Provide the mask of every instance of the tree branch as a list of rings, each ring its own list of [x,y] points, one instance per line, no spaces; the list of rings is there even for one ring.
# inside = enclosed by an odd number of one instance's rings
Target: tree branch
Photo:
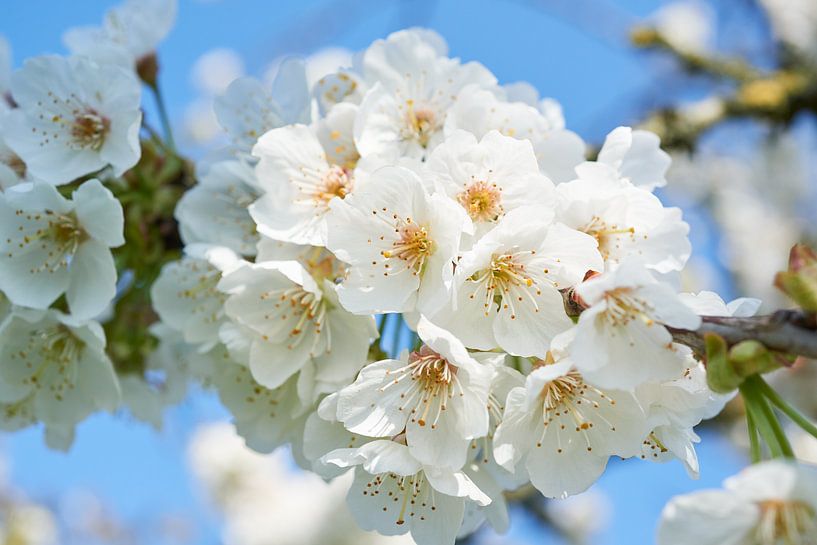
[[[704,338],[705,333],[716,333],[724,339],[729,346],[748,340],[756,340],[770,350],[817,360],[817,315],[799,310],[780,310],[770,315],[749,317],[702,316],[702,326],[695,330],[667,327],[676,342],[690,347],[699,356],[705,355]],[[561,290],[566,313],[573,318],[578,318],[584,308],[573,295],[572,289]]]
[[[672,333],[674,341],[690,347],[699,355],[704,354],[704,333],[715,333],[722,337],[730,346],[746,340],[757,340],[770,350],[817,359],[817,320],[813,314],[796,311],[779,311],[771,315],[751,317],[732,317],[702,316],[703,324],[695,331],[673,328],[666,328]]]

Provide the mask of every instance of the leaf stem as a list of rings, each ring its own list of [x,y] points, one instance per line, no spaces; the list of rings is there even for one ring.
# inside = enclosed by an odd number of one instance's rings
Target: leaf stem
[[[751,412],[747,410],[746,414],[748,433],[750,445],[750,453],[752,464],[760,462],[762,457],[760,441],[759,442],[758,431]]]

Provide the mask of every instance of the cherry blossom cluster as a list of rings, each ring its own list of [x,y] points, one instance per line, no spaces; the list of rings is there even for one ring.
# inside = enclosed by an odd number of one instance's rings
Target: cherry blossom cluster
[[[717,414],[729,398],[709,391],[704,369],[688,348],[674,343],[667,327],[697,329],[700,315],[751,315],[759,302],[743,299],[727,305],[713,293],[679,294],[675,286],[691,250],[680,210],[665,207],[651,190],[663,185],[670,160],[653,134],[620,126],[609,134],[595,161],[586,161],[584,141],[566,129],[558,105],[524,85],[501,86],[484,66],[448,58],[444,40],[429,30],[410,29],[377,41],[357,57],[354,66],[326,76],[310,91],[298,60],[284,64],[270,92],[253,79],[237,79],[216,102],[215,112],[233,142],[224,159],[209,159],[200,183],[181,199],[176,213],[187,248],[185,258],[168,265],[153,289],[154,306],[165,324],[199,352],[215,356],[211,380],[249,446],[264,453],[289,442],[301,464],[328,479],[351,470],[355,475],[346,499],[360,527],[389,535],[409,533],[420,544],[448,544],[488,521],[500,532],[509,524],[503,492],[530,482],[547,497],[564,497],[584,491],[602,474],[610,457],[682,461],[693,476],[698,473],[693,426]],[[399,315],[417,334],[416,346],[385,359],[371,348],[388,315]],[[566,300],[584,310],[578,317],[567,313]]]
[[[504,493],[529,483],[547,498],[564,498],[584,491],[601,476],[610,458],[679,459],[694,478],[698,472],[695,425],[718,414],[731,397],[710,391],[704,366],[671,332],[698,329],[702,316],[752,316],[760,301],[742,298],[727,304],[713,292],[679,293],[679,276],[691,254],[688,229],[679,209],[666,207],[652,191],[664,185],[670,159],[654,134],[621,126],[610,132],[592,162],[582,138],[566,129],[560,106],[525,84],[502,85],[484,65],[449,57],[445,41],[431,30],[407,29],[373,42],[353,63],[309,86],[302,60],[284,60],[271,87],[249,77],[237,78],[215,102],[214,111],[231,144],[198,162],[195,183],[174,208],[184,255],[167,262],[150,288],[158,347],[147,359],[146,368],[161,370],[166,380],[158,393],[140,378],[114,369],[102,327],[130,272],[118,269],[111,250],[125,244],[123,202],[114,196],[123,175],[140,161],[143,126],[139,78],[155,89],[154,75],[146,77],[154,49],[170,28],[176,4],[168,0],[130,1],[108,13],[103,27],[71,30],[65,40],[73,55],[32,58],[10,77],[0,121],[0,310],[0,427],[15,429],[42,422],[50,445],[68,448],[77,423],[95,411],[126,406],[137,416],[160,424],[162,407],[180,400],[191,377],[215,389],[248,446],[264,454],[288,443],[298,463],[328,480],[350,472],[347,503],[359,527],[386,535],[409,534],[418,545],[449,545],[487,522],[500,532],[510,524]],[[814,529],[813,496],[791,508],[763,507],[735,483],[736,504],[748,500],[760,543]],[[385,325],[413,331],[413,347],[379,344]],[[694,516],[697,499],[668,506],[667,529]],[[662,544],[679,543],[676,532],[662,529]]]

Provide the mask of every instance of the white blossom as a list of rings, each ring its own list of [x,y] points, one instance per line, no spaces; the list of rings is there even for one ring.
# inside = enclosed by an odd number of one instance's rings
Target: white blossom
[[[716,394],[709,389],[706,379],[706,370],[703,364],[695,360],[690,353],[687,357],[687,367],[679,377],[662,383],[645,383],[636,388],[636,396],[649,415],[650,432],[643,442],[641,458],[646,460],[663,462],[675,458],[683,462],[688,473],[693,479],[699,476],[699,462],[694,446],[700,439],[693,430],[702,420],[712,418],[720,412],[732,396]]]
[[[697,479],[699,472],[699,464],[694,445],[701,440],[692,429],[703,420],[715,417],[734,395],[722,395],[712,392],[707,385],[705,366],[694,358],[691,353],[687,353],[684,371],[675,378],[662,382],[647,382],[637,387],[636,395],[648,414],[651,430],[643,444],[642,459],[660,462],[675,458],[681,460],[690,476]],[[703,291],[698,294],[684,293],[679,294],[679,299],[698,315],[715,316],[752,316],[760,305],[760,300],[745,298],[737,299],[727,304],[714,292]]]
[[[551,101],[542,102],[539,106],[513,100],[504,102],[496,91],[471,85],[464,89],[451,109],[446,119],[445,132],[449,134],[456,130],[465,130],[480,138],[493,129],[506,136],[531,141],[539,167],[544,174],[556,184],[576,178],[574,168],[585,160],[585,145],[581,138],[571,131],[564,129],[564,120],[561,116],[561,109],[558,104]]]
[[[441,142],[447,114],[462,89],[469,84],[491,89],[497,84],[495,78],[485,67],[475,62],[461,64],[459,60],[446,57],[439,36],[430,32],[411,29],[394,33],[384,40],[377,40],[363,53],[361,61],[364,81],[375,81],[362,100],[355,128],[355,140],[362,156],[377,155],[394,161],[399,157],[423,158]]]
[[[302,404],[298,391],[297,377],[292,377],[279,387],[268,388],[257,382],[248,368],[227,358],[223,358],[210,380],[218,392],[221,402],[230,413],[237,432],[253,450],[265,453],[271,452],[285,443],[299,443],[303,434],[303,429],[311,406]]]
[[[623,262],[618,269],[590,279],[577,286],[576,292],[588,307],[579,317],[576,333],[576,341],[571,344],[571,356],[577,368],[589,381],[600,386],[629,390],[646,381],[665,380],[678,377],[685,367],[685,354],[673,344],[671,335],[665,326],[694,330],[700,326],[701,318],[684,305],[671,286],[659,282],[637,260]]]
[[[179,223],[181,236],[186,244],[197,243],[207,243],[224,246],[242,255],[251,256],[255,254],[255,247],[258,241],[256,226],[247,208],[262,195],[252,168],[242,161],[229,160],[213,163],[200,178],[195,186],[186,192],[178,202],[175,212],[175,216]]]
[[[354,125],[358,112],[357,105],[342,103],[331,108],[325,116],[315,122],[314,131],[326,154],[327,159],[330,164],[339,166],[349,173],[358,165],[360,156],[354,141]]]
[[[45,309],[64,293],[72,313],[75,317],[92,318],[102,312],[115,295],[117,274],[113,258],[109,249],[123,244],[123,214],[120,202],[96,179],[85,182],[74,192],[70,201],[62,197],[54,186],[45,183],[23,184],[9,189],[0,196],[0,289],[17,305]]]
[[[337,72],[327,74],[319,79],[313,87],[313,94],[318,104],[320,113],[324,114],[338,104],[344,104],[359,105],[365,93],[368,89],[360,74],[353,69],[341,67]]]
[[[182,333],[186,342],[211,346],[218,341],[218,332],[221,325],[225,320],[224,306],[227,296],[218,289],[218,285],[223,275],[238,266],[239,258],[228,248],[193,243],[185,248],[185,255],[179,260],[165,264],[158,278],[151,287],[151,300],[163,323]]]
[[[401,435],[393,439],[376,439],[357,448],[343,448],[332,451],[323,457],[323,461],[342,467],[355,467],[354,480],[347,496],[347,503],[357,523],[365,530],[374,530],[384,535],[401,535],[409,532],[417,545],[453,545],[463,520],[466,500],[471,500],[485,506],[492,500],[462,472],[422,464],[413,457],[405,443],[405,437]]]
[[[623,391],[598,388],[587,382],[584,377],[576,368],[560,339],[554,342],[554,352],[530,373],[524,387],[513,388],[508,395],[503,416],[494,436],[494,455],[497,462],[511,472],[521,472],[528,475],[533,485],[544,495],[550,497],[566,497],[586,490],[603,472],[610,456],[630,457],[640,453],[642,440],[648,430],[646,416],[633,394]]]
[[[817,541],[817,469],[813,466],[780,460],[773,460],[751,466],[725,481],[723,489],[705,490],[673,498],[664,509],[658,531],[657,544],[662,545],[767,545],[788,544],[811,545]]]
[[[460,205],[440,194],[429,194],[418,175],[403,167],[385,167],[374,172],[365,187],[359,188],[343,200],[336,199],[330,202],[331,213],[328,219],[327,247],[340,259],[349,264],[349,271],[339,290],[339,298],[344,307],[355,313],[420,311],[431,315],[448,301],[454,272],[453,263],[458,253],[462,233],[471,231],[470,220]]]
[[[140,88],[137,80],[123,69],[113,65],[97,64],[84,57],[41,56],[28,59],[20,70],[13,74],[11,84],[12,97],[19,107],[10,112],[3,123],[3,136],[6,143],[24,162],[30,175],[37,179],[58,185],[109,166],[113,168],[114,175],[119,176],[136,164],[140,157],[139,133],[142,117],[140,106]]]
[[[671,162],[670,156],[660,148],[660,140],[657,135],[651,132],[642,130],[633,130],[629,127],[622,126],[615,129],[608,134],[598,156],[597,163],[608,167],[614,170],[621,181],[628,182],[634,186],[650,191],[657,187],[666,185],[665,176]],[[579,165],[579,176],[582,177],[581,169],[590,165]]]
[[[73,441],[75,425],[94,411],[103,410],[112,412],[119,404],[120,390],[112,364],[105,352],[105,338],[103,330],[97,322],[80,320],[53,310],[44,311],[17,309],[0,324],[0,358],[5,363],[0,368],[0,425],[5,429],[18,429],[38,421],[45,423],[47,443],[52,447],[66,450]]]
[[[5,144],[2,135],[2,121],[0,118],[0,191],[3,191],[11,187],[27,180],[28,174],[26,165],[18,155]]]
[[[325,245],[327,237],[327,217],[331,201],[336,198],[343,199],[352,192],[355,182],[353,173],[342,164],[332,163],[318,138],[310,128],[304,125],[291,125],[270,131],[262,136],[253,149],[253,155],[259,159],[256,171],[259,185],[267,194],[249,208],[260,232],[269,237],[299,244]]]
[[[817,6],[809,0],[761,0],[760,4],[768,14],[774,34],[782,42],[795,49],[799,53],[812,60],[817,57]]]
[[[664,6],[651,16],[657,30],[672,46],[686,53],[705,54],[712,48],[714,41],[714,33],[715,13],[711,6],[699,0],[678,0]]]
[[[571,327],[572,322],[565,312],[563,298],[559,290],[569,288],[583,280],[588,271],[602,269],[601,258],[592,237],[552,221],[552,212],[530,205],[511,211],[468,252],[458,262],[454,284],[455,299],[452,307],[444,309],[439,315],[440,323],[448,327],[470,347],[483,350],[499,347],[512,355],[545,357],[551,338]]]
[[[371,437],[390,437],[404,432],[411,455],[423,464],[459,470],[465,463],[472,439],[486,435],[488,431],[488,396],[493,369],[478,362],[470,356],[463,345],[450,333],[421,318],[416,329],[425,346],[397,360],[383,360],[363,367],[354,383],[340,390],[337,409],[337,419],[351,432]]]
[[[755,315],[762,303],[759,299],[749,298],[738,298],[727,303],[716,293],[709,291],[702,291],[696,294],[692,293],[680,293],[679,297],[682,302],[700,316],[722,316],[747,317]]]
[[[682,270],[690,255],[691,245],[687,237],[689,226],[683,221],[680,208],[665,208],[657,196],[622,181],[612,167],[601,163],[585,163],[577,169],[581,178],[557,186],[557,219],[570,227],[591,235],[598,241],[599,249],[608,268],[618,264],[629,257],[637,257],[648,267],[660,273]]]
[[[293,123],[301,123],[308,122],[310,117],[310,96],[305,73],[303,61],[296,59],[286,59],[279,67],[270,89],[256,79],[249,77],[238,78],[229,85],[224,94],[215,100],[214,109],[219,123],[229,135],[238,154],[248,155],[260,137],[271,129]]]
[[[489,132],[478,141],[471,133],[457,130],[433,151],[428,161],[428,176],[440,191],[458,202],[466,211],[475,225],[479,236],[509,212],[524,205],[538,206],[546,210],[555,208],[555,194],[552,182],[540,173],[533,150],[529,143],[504,136],[496,131]]]
[[[72,53],[89,57],[101,63],[116,63],[126,68],[132,68],[142,59],[154,53],[159,43],[167,36],[174,24],[177,10],[177,0],[127,0],[107,11],[101,26],[91,26],[72,28],[64,34],[63,41]]]
[[[272,261],[253,264],[246,263],[225,275],[218,287],[229,295],[224,304],[225,314],[247,334],[249,343],[248,364],[255,380],[268,388],[277,388],[298,372],[299,393],[306,404],[316,401],[318,395],[330,391],[349,382],[365,362],[370,342],[376,335],[373,317],[352,315],[337,303],[334,283],[318,274],[315,278],[300,264],[294,261]]]
[[[182,333],[161,322],[156,322],[149,327],[150,334],[158,339],[158,346],[145,360],[145,368],[143,372],[123,372],[118,375],[122,397],[122,404],[132,416],[151,425],[158,430],[162,428],[166,409],[182,402],[189,392],[189,385],[194,380],[208,382],[224,358],[225,348],[219,344],[208,351],[203,352],[200,346],[186,342]]]

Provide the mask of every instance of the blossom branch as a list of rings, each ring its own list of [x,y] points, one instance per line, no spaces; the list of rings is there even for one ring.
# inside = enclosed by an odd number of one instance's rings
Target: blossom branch
[[[698,354],[704,354],[704,334],[714,333],[722,337],[730,346],[748,340],[757,340],[770,350],[798,355],[809,358],[817,358],[817,322],[814,315],[805,312],[781,310],[769,315],[750,317],[734,317],[702,316],[702,326],[694,331],[672,328],[668,328],[676,342],[690,347]]]
[[[636,47],[664,52],[672,56],[690,73],[707,75],[714,78],[732,80],[737,84],[732,92],[722,95],[714,95],[696,104],[683,107],[659,109],[644,120],[641,127],[658,133],[665,148],[693,149],[700,136],[712,127],[728,119],[743,118],[754,119],[772,123],[787,124],[801,111],[817,111],[817,93],[815,84],[815,74],[808,68],[808,64],[787,66],[782,69],[771,72],[760,70],[738,58],[723,58],[681,50],[654,28],[636,28],[631,35],[631,40]]]
[[[714,333],[721,337],[731,346],[747,340],[758,341],[771,350],[811,358],[817,358],[817,318],[814,313],[795,310],[780,310],[769,315],[746,317],[702,316],[702,325],[695,330],[667,327],[675,342],[688,346],[698,355],[705,355],[704,338],[707,333]],[[572,295],[572,290],[563,290],[562,294],[566,312],[570,317],[577,318],[585,308]]]

